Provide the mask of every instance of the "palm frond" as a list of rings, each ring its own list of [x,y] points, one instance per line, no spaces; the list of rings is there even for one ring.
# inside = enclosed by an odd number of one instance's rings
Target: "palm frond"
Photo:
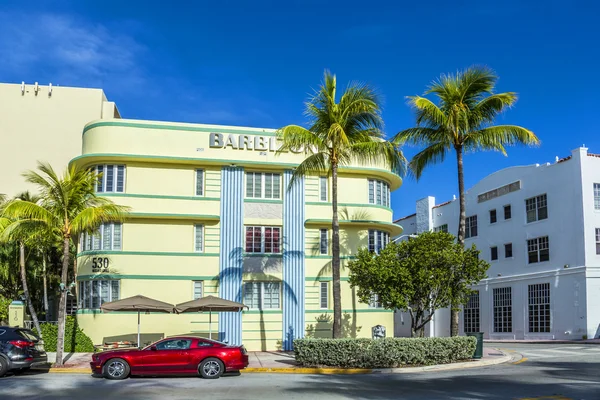
[[[280,148],[276,151],[276,155],[293,150],[303,149],[304,154],[312,154],[318,151],[325,149],[325,145],[319,136],[303,127],[296,125],[289,125],[280,129],[276,132],[277,138],[283,142]]]
[[[407,96],[407,100],[409,105],[414,111],[416,115],[416,122],[418,126],[423,126],[431,128],[436,128],[446,126],[448,123],[448,119],[441,109],[429,99],[419,96]]]
[[[444,143],[433,143],[426,148],[415,155],[409,163],[409,170],[416,179],[419,180],[423,172],[428,166],[443,162],[449,149],[449,147]]]
[[[471,133],[467,135],[464,146],[466,151],[489,150],[493,150],[498,151],[506,155],[505,146],[522,145],[536,146],[540,144],[540,140],[533,132],[522,127],[511,125],[499,125],[485,128]]]
[[[31,220],[42,221],[49,226],[54,226],[58,220],[45,208],[41,205],[17,199],[16,199],[9,202],[4,208],[2,216],[14,220],[27,219]]]
[[[375,164],[382,163],[385,167],[389,168],[400,176],[404,176],[406,172],[407,161],[399,147],[391,142],[387,141],[365,141],[367,142],[355,143],[353,144],[350,149],[351,158],[363,164]]]
[[[129,208],[114,204],[111,202],[106,202],[103,204],[91,206],[83,210],[75,216],[70,225],[71,230],[70,235],[78,235],[83,232],[88,232],[92,229],[96,228],[101,224],[107,222],[123,222],[129,209]]]
[[[504,93],[494,94],[479,101],[472,109],[470,115],[471,125],[478,128],[481,124],[490,123],[500,114],[508,108],[512,107],[518,98],[517,94],[514,92],[508,92]]]
[[[287,190],[289,190],[295,183],[299,179],[307,175],[312,174],[321,174],[325,172],[329,173],[330,166],[327,153],[320,152],[309,156],[300,164],[296,168],[293,173]]]
[[[441,142],[452,143],[452,133],[443,129],[439,129],[420,127],[415,127],[406,129],[396,134],[391,141],[399,146],[407,144],[422,146]]]

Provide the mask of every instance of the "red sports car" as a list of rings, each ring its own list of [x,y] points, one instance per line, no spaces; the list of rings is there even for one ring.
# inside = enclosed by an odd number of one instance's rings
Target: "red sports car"
[[[202,338],[181,336],[183,337],[169,337],[142,349],[128,349],[108,351],[94,354],[90,363],[93,374],[101,374],[108,379],[124,379],[130,375],[199,375],[204,378],[211,379],[219,378],[224,372],[238,371],[247,367],[249,363],[247,351],[244,346],[232,346],[213,340]]]

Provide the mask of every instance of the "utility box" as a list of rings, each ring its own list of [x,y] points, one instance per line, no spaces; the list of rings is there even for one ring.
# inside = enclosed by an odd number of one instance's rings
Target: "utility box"
[[[15,301],[17,300],[11,302],[9,306],[9,311],[8,322],[9,326],[15,327],[16,326],[21,327],[25,327],[25,304],[21,301]]]

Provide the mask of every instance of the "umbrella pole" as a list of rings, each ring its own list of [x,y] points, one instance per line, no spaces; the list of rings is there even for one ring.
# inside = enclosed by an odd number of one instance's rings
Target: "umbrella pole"
[[[140,348],[141,348],[140,345],[140,311],[138,311],[138,326],[137,343],[137,347]]]
[[[212,339],[212,310],[209,310],[209,339]]]

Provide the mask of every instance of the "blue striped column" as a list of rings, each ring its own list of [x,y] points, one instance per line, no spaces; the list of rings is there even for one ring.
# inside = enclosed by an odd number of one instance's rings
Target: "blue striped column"
[[[285,170],[284,175],[283,250],[283,327],[283,350],[293,350],[293,339],[304,337],[305,331],[305,255],[304,251],[305,241],[304,223],[305,219],[305,204],[304,179],[297,180],[290,189],[289,184],[293,171]]]
[[[243,242],[243,202],[244,196],[243,192],[244,172],[243,168],[237,167],[223,167],[221,174],[220,247],[220,256],[219,260],[220,274],[219,294],[222,298],[238,302],[242,301]],[[242,314],[238,312],[221,312],[219,316],[219,337],[232,345],[242,345]]]

